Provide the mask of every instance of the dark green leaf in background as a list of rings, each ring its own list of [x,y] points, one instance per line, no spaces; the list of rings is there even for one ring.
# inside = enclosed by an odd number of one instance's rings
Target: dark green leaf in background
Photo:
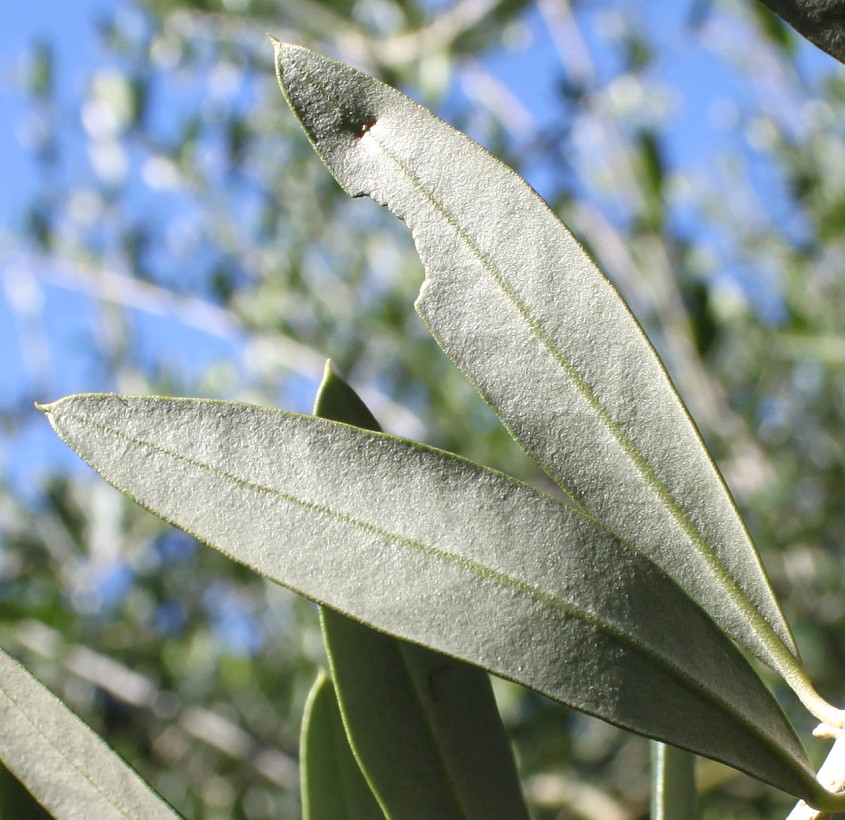
[[[695,756],[689,752],[653,740],[650,744],[651,752],[651,820],[694,820],[696,815]]]
[[[845,4],[840,0],[763,0],[767,6],[779,15],[806,38],[842,63],[845,63]]]
[[[303,820],[385,820],[383,815],[354,757],[345,733],[332,682],[324,673],[320,672],[309,695],[304,712],[300,748],[300,762]]]
[[[517,820],[528,817],[508,742],[498,712],[488,676],[483,670],[427,649],[383,634],[323,606],[321,616],[332,672],[339,687],[339,699],[355,750],[388,817],[398,820],[411,816],[418,820],[485,819]]]
[[[528,817],[513,759],[486,672],[442,654],[380,633],[331,609],[321,608],[321,621],[334,682],[352,746],[388,817],[398,820],[464,820],[519,820]],[[374,430],[381,428],[359,396],[328,365],[315,404],[315,415]]]
[[[382,428],[370,410],[358,395],[334,370],[330,360],[325,367],[324,376],[315,401],[314,414],[319,417],[340,422],[372,431],[380,432]]]

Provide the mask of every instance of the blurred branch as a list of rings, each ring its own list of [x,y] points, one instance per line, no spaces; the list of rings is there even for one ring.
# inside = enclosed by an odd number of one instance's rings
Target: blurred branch
[[[335,13],[324,5],[302,0],[285,0],[285,11],[300,29],[324,41],[334,39],[343,59],[372,72],[379,67],[395,67],[411,63],[427,55],[446,50],[461,36],[475,27],[508,0],[461,0],[434,17],[430,22],[414,31],[394,35],[379,40],[374,38],[371,32],[363,30],[352,18]],[[211,21],[216,29],[234,30],[252,36],[261,24],[250,18],[195,9],[180,9],[169,16],[168,22],[185,37],[196,36],[194,21]]]
[[[167,288],[126,275],[97,270],[88,270],[74,262],[72,273],[46,269],[57,265],[56,260],[35,255],[19,254],[6,260],[3,275],[8,288],[16,281],[36,280],[42,284],[81,292],[97,302],[118,305],[175,320],[182,325],[222,339],[243,345],[245,359],[267,363],[315,380],[322,372],[326,357],[309,347],[280,334],[256,333],[242,324],[232,312],[195,297],[177,294]],[[397,434],[412,438],[421,438],[426,430],[418,416],[392,400],[377,388],[366,386],[360,391],[381,417],[386,428]]]
[[[605,791],[591,784],[579,781],[563,774],[539,774],[531,777],[525,785],[526,795],[531,804],[540,808],[565,810],[566,816],[570,815],[588,820],[634,820],[642,815],[645,806],[630,808]]]
[[[554,44],[562,65],[572,83],[582,87],[589,87],[595,82],[596,72],[591,55],[573,14],[569,0],[539,0],[538,7]]]
[[[512,91],[477,60],[469,60],[463,69],[463,81],[468,95],[480,105],[486,108],[499,121],[500,125],[521,142],[527,143],[536,137],[538,128],[535,116]]]
[[[784,358],[792,358],[811,357],[818,360],[835,364],[845,363],[845,339],[841,336],[806,335],[783,333],[778,338],[778,346]]]
[[[504,4],[505,0],[460,0],[455,5],[438,15],[428,24],[415,31],[391,37],[381,42],[363,40],[363,34],[357,47],[372,52],[380,64],[391,66],[406,64],[429,54],[446,50],[462,35],[468,32],[499,7]],[[341,41],[348,39],[342,34]]]

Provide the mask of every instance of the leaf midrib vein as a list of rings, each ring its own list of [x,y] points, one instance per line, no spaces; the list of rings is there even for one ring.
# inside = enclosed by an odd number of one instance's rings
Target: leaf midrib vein
[[[516,309],[520,316],[572,383],[619,445],[649,487],[680,527],[693,546],[720,582],[727,595],[749,619],[764,627],[766,646],[776,655],[775,647],[770,645],[769,634],[774,634],[771,627],[749,600],[745,592],[734,579],[695,524],[689,517],[624,430],[618,424],[574,365],[565,356],[518,295],[492,260],[463,228],[451,212],[437,200],[409,168],[390,152],[376,136],[371,134],[371,138],[405,171],[420,191],[465,243]],[[542,466],[573,499],[611,534],[620,537],[582,501],[579,496],[560,476],[554,466],[543,462]],[[778,644],[783,643],[776,637]]]
[[[652,649],[596,613],[566,601],[534,585],[477,561],[422,542],[414,538],[393,532],[370,522],[320,503],[301,498],[285,491],[253,482],[200,460],[169,449],[156,443],[139,439],[111,426],[68,412],[62,415],[84,427],[90,427],[134,445],[196,468],[250,491],[275,497],[302,508],[337,520],[445,563],[456,565],[484,580],[514,592],[583,622],[600,633],[641,655],[676,679],[688,690],[725,711],[771,748],[792,765],[792,759],[779,743],[770,739],[756,723],[735,710],[732,704],[668,658]],[[122,490],[119,483],[114,481],[115,486]]]
[[[703,535],[656,473],[648,461],[598,398],[590,385],[564,354],[521,299],[492,259],[464,229],[457,218],[433,194],[407,164],[385,145],[370,128],[365,137],[377,145],[388,158],[396,164],[434,209],[438,211],[475,256],[547,351],[558,364],[628,457],[647,485],[677,522],[693,547],[719,582],[726,595],[750,622],[756,626],[755,633],[771,653],[773,662],[783,669],[794,668],[794,660],[791,653],[772,627],[750,600],[744,589],[737,583]],[[341,101],[306,69],[299,65],[300,70],[308,82],[352,121],[355,117]],[[594,517],[590,511],[550,464],[538,459],[542,467],[580,507]],[[314,146],[318,147],[318,141],[300,115],[300,119]],[[610,534],[620,538],[603,520],[593,518]]]

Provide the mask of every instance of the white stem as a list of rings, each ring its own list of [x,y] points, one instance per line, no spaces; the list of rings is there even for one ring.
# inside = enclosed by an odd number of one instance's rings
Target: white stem
[[[845,732],[823,725],[813,733],[818,736],[836,737],[836,741],[831,748],[827,758],[818,773],[818,781],[828,790],[835,793],[845,789]],[[820,811],[809,806],[803,801],[799,801],[786,820],[819,820],[830,815],[826,812]]]

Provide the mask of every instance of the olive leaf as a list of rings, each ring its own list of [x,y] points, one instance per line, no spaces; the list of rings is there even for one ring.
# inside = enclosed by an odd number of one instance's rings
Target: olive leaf
[[[401,439],[326,420],[232,402],[88,394],[68,397],[43,408],[57,433],[107,480],[146,508],[269,578],[382,631],[473,663],[617,725],[725,762],[812,803],[830,805],[840,801],[820,788],[798,740],[775,700],[733,644],[662,570],[584,515],[514,479],[451,454]]]
[[[42,684],[4,651],[0,649],[0,758],[37,800],[59,820],[77,820],[82,817],[103,820],[133,820],[138,817],[153,820],[174,820],[180,816],[126,763],[92,730]]]
[[[782,18],[807,39],[842,63],[845,63],[845,10],[840,0],[763,0],[768,7]]]
[[[528,818],[511,750],[499,715],[487,672],[426,648],[391,637],[325,607],[321,609],[321,622],[335,688],[352,746],[388,818],[424,820],[486,820],[497,817],[519,820]],[[379,424],[356,392],[327,365],[314,410],[315,415],[372,430],[380,430]]]
[[[717,469],[654,350],[618,293],[566,228],[524,181],[475,143],[396,90],[356,70],[301,47],[275,42],[277,72],[282,91],[313,145],[343,188],[352,196],[369,196],[398,215],[410,228],[427,274],[415,306],[439,343],[500,417],[513,436],[588,515],[664,569],[730,636],[780,672],[818,718],[839,726],[844,716],[816,695],[797,657],[795,645],[753,545]]]
[[[338,706],[332,681],[321,670],[311,689],[304,710],[300,744],[300,764],[302,811],[302,820],[384,820],[384,816],[361,771],[349,745]]]

